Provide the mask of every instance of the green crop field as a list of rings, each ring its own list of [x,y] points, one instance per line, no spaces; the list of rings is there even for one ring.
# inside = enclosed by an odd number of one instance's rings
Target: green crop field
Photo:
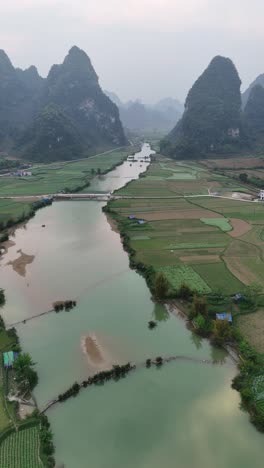
[[[12,219],[15,220],[19,219],[23,214],[27,214],[29,213],[31,208],[31,204],[30,203],[14,201],[12,200],[6,200],[2,199],[1,201],[0,199],[0,223],[4,223],[8,220]]]
[[[234,199],[209,197],[175,198],[165,198],[187,194],[208,195],[209,191],[223,193],[239,190],[247,192],[245,187],[232,178],[216,175],[197,163],[175,161],[156,155],[156,160],[152,162],[145,175],[119,191],[120,194],[150,197],[160,197],[155,199],[147,198],[142,199],[118,200],[111,203],[111,207],[124,219],[132,213],[148,220],[146,224],[140,227],[140,233],[135,233],[136,227],[125,223],[124,228],[130,238],[131,247],[135,250],[136,260],[157,269],[164,268],[174,272],[184,263],[213,291],[222,290],[228,294],[240,291],[248,284],[259,281],[264,286],[262,277],[264,252],[264,235],[262,231],[264,223],[264,204],[238,201]],[[253,227],[249,232],[240,235],[237,228],[238,238],[234,238],[230,218],[246,221]],[[177,274],[174,283],[178,284]],[[218,213],[224,217],[217,218]],[[192,180],[184,180],[185,176]]]
[[[39,428],[36,426],[29,428],[25,429],[15,432],[10,435],[1,443],[0,448],[0,468],[42,468],[43,466],[42,462],[39,459]]]
[[[244,286],[237,278],[230,273],[223,262],[219,263],[199,264],[192,265],[194,270],[199,274],[213,291],[221,290],[226,294],[233,294],[239,292],[243,290]]]
[[[192,267],[185,265],[181,265],[177,266],[166,266],[158,268],[157,271],[164,273],[173,289],[178,290],[182,283],[187,284],[191,289],[201,293],[210,293],[211,289],[198,273],[194,271]]]
[[[232,230],[232,226],[229,224],[229,220],[225,218],[201,218],[201,221],[205,224],[210,226],[214,226],[220,228],[223,232],[227,232]]]
[[[103,172],[109,170],[115,165],[122,161],[129,154],[133,151],[133,147],[114,150],[105,154],[98,155],[83,160],[50,164],[46,165],[37,165],[32,168],[32,176],[23,178],[13,177],[1,177],[0,182],[0,195],[12,195],[16,196],[23,195],[31,195],[52,194],[64,189],[74,190],[79,187],[83,187],[92,177],[91,171],[99,169]]]

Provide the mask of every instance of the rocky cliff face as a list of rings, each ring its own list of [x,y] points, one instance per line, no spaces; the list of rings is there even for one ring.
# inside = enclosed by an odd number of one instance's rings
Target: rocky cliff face
[[[223,57],[217,56],[211,62],[208,67],[195,83],[189,92],[185,104],[185,110],[183,116],[176,126],[168,136],[162,143],[162,150],[168,154],[175,155],[176,153],[180,157],[192,158],[212,152],[227,152],[231,150],[232,146],[236,145],[240,138],[241,122],[241,99],[240,88],[241,82],[236,69],[231,60]]]
[[[0,122],[5,120],[5,125],[2,126],[2,142],[7,139],[12,148],[27,158],[38,160],[46,160],[69,159],[81,156],[82,152],[91,152],[100,147],[114,147],[126,144],[126,140],[120,120],[117,106],[104,94],[99,85],[98,78],[89,58],[85,52],[74,46],[60,65],[53,65],[46,79],[40,78],[35,67],[31,67],[25,71],[14,68],[4,52],[0,53]]]

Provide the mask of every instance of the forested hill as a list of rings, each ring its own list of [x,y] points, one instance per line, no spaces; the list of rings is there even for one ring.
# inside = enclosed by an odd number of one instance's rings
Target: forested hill
[[[4,51],[0,51],[0,152],[7,151],[31,160],[46,161],[70,159],[91,153],[98,148],[106,148],[122,146],[127,143],[119,116],[118,108],[103,92],[99,84],[97,75],[89,58],[83,50],[73,46],[61,65],[53,65],[46,79],[40,77],[35,66],[25,70],[15,69]]]
[[[219,56],[216,56],[211,62],[207,68],[194,84],[188,94],[185,104],[185,110],[183,116],[176,126],[168,136],[161,144],[162,151],[168,154],[184,158],[192,158],[217,152],[229,152],[240,145],[241,139],[241,97],[240,88],[241,82],[237,71],[233,63],[230,59]]]

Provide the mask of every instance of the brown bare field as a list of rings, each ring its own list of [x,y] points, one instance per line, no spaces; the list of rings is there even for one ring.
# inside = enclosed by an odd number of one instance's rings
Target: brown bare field
[[[247,222],[243,220],[234,218],[230,218],[229,220],[233,228],[233,230],[228,232],[231,237],[238,237],[243,235],[250,231],[252,229],[252,225],[251,225]]]
[[[264,169],[264,159],[262,158],[258,158],[254,157],[250,158],[241,158],[237,157],[239,158],[222,159],[218,159],[201,161],[201,165],[202,164],[211,169],[216,168],[224,169],[224,168],[237,170],[238,169],[248,169],[252,168],[263,167]]]
[[[148,221],[160,220],[173,219],[189,219],[212,218],[222,218],[222,215],[202,209],[195,210],[188,210],[166,211],[157,211],[150,213],[137,213],[137,216],[142,218]]]
[[[264,353],[264,310],[260,310],[251,314],[240,316],[238,319],[238,325],[241,331],[246,337],[249,341],[252,346],[259,352]]]
[[[182,262],[187,263],[195,264],[198,263],[212,263],[221,262],[221,260],[219,256],[217,255],[192,255],[188,256],[181,256],[180,259]]]
[[[238,239],[233,239],[225,252],[225,256],[228,257],[240,257],[238,258],[245,257],[259,257],[261,253],[260,248],[256,245],[241,241]]]
[[[258,282],[258,276],[253,273],[253,272],[246,268],[245,264],[241,263],[241,258],[237,257],[229,257],[224,256],[224,260],[229,271],[243,283],[247,285],[250,285],[251,283]]]

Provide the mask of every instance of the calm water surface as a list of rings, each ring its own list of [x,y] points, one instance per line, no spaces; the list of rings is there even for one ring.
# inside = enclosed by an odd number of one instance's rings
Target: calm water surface
[[[248,415],[239,410],[239,395],[229,387],[236,371],[229,358],[191,334],[180,319],[169,315],[164,308],[153,303],[143,278],[129,268],[128,255],[123,251],[119,236],[111,228],[99,202],[55,202],[51,207],[38,211],[35,217],[23,228],[18,229],[13,239],[15,243],[1,261],[0,284],[6,290],[7,302],[3,314],[7,325],[50,309],[53,300],[77,298],[77,307],[69,313],[50,314],[18,326],[18,331],[24,351],[30,352],[36,364],[40,383],[34,392],[40,407],[74,382],[95,372],[96,366],[85,352],[84,342],[86,335],[95,336],[106,358],[118,362],[134,361],[140,362],[148,357],[168,354],[198,357],[205,359],[222,360],[222,364],[209,365],[180,361],[167,365],[160,369],[140,370],[121,381],[82,391],[79,396],[55,407],[47,413],[51,422],[56,448],[56,459],[68,468],[257,468],[263,468],[263,437],[248,423]],[[126,163],[102,179],[96,179],[90,189],[107,192],[120,187],[143,171],[146,163]],[[35,256],[33,263],[26,266],[26,276],[19,275],[9,263],[20,256],[19,249],[24,253]],[[147,322],[153,318],[159,319],[159,326],[154,331],[148,331]],[[144,146],[139,157],[149,154],[149,147]]]

